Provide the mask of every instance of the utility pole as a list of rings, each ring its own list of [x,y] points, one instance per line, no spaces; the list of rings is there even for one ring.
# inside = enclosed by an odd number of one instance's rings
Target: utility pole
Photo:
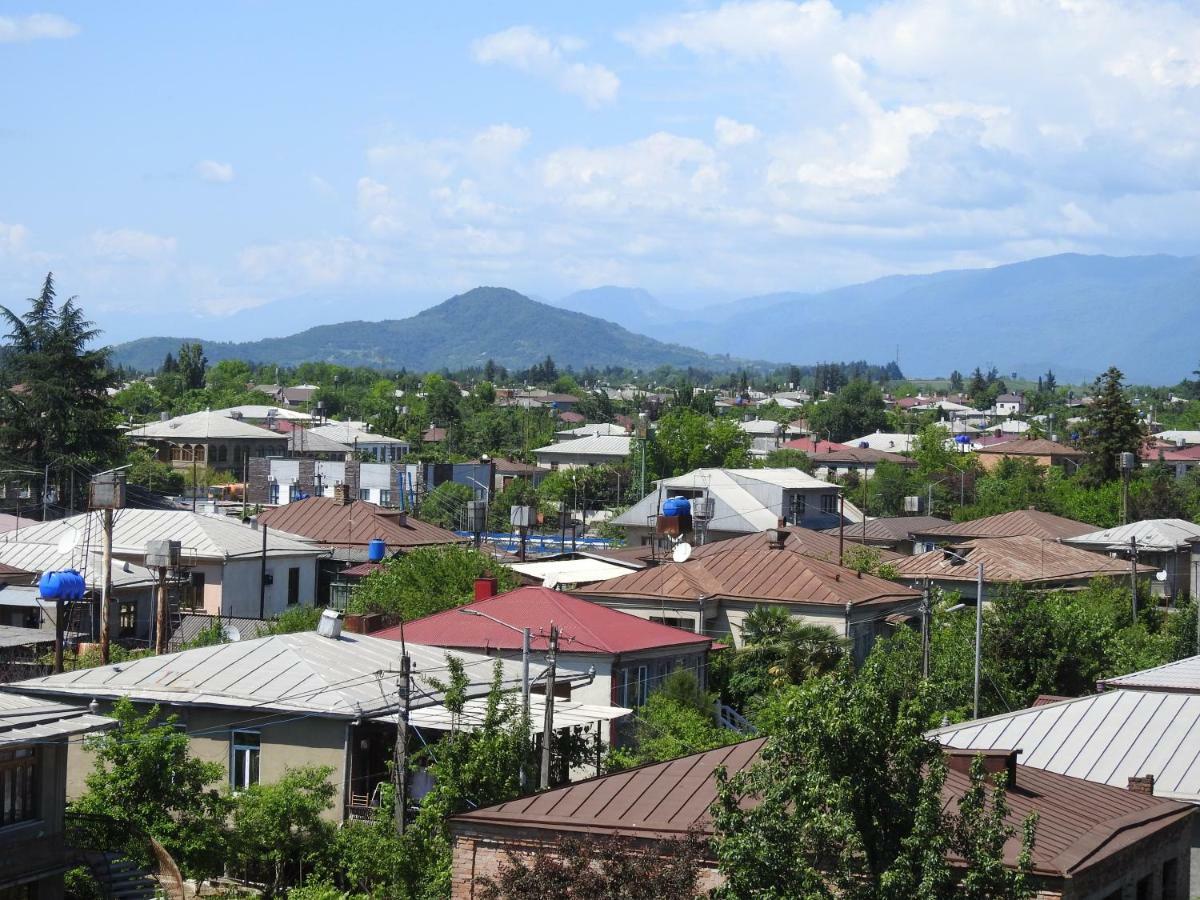
[[[47,463],[44,470],[44,477],[42,497],[42,521],[48,521],[49,492],[49,473],[50,467]]]
[[[247,518],[248,504],[248,451],[246,451],[243,460],[243,468],[242,507],[242,521],[245,522]]]
[[[974,679],[974,695],[973,718],[978,719],[980,714],[980,695],[981,673],[983,607],[984,563],[979,562],[977,572],[977,586],[975,638]]]
[[[113,530],[113,508],[107,505],[102,512],[103,519],[102,532],[102,585],[100,602],[99,629],[101,665],[107,665],[110,660],[110,608],[112,589],[112,552]]]
[[[929,675],[931,630],[931,599],[929,586],[924,587],[921,605],[922,675],[923,679],[928,679]]]
[[[1136,624],[1138,612],[1137,579],[1137,544],[1136,537],[1131,537],[1130,541],[1131,557],[1130,556],[1131,566],[1130,574],[1131,580],[1131,591],[1132,603],[1133,623]]]
[[[262,543],[260,565],[260,599],[259,619],[265,619],[265,601],[267,578],[267,573],[266,569],[267,563],[268,526],[260,519],[258,523],[262,534]]]
[[[54,670],[55,674],[62,673],[64,669],[63,661],[65,633],[64,621],[65,605],[61,592],[55,599],[55,655]]]
[[[394,819],[397,836],[404,834],[407,799],[407,745],[410,692],[410,657],[406,654],[401,657],[400,673],[397,682],[399,705],[397,715],[397,726],[395,742],[392,777],[394,790]]]
[[[159,566],[157,570],[158,575],[156,619],[155,626],[155,653],[161,655],[166,651],[167,639],[167,567]]]
[[[845,523],[844,508],[845,500],[844,491],[839,492],[839,527],[838,536],[839,558],[839,566],[844,565],[844,539]]]
[[[554,694],[556,675],[556,655],[558,647],[559,633],[558,627],[551,623],[548,645],[544,725],[539,789],[544,790],[549,789],[553,728],[554,706]]]
[[[196,496],[198,487],[197,482],[197,462],[195,456],[195,447],[192,447],[192,499],[191,510],[194,514],[197,510],[197,500]]]

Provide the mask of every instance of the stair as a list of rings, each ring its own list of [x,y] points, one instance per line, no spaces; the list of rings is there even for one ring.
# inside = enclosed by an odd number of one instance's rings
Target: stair
[[[84,856],[85,861],[99,885],[105,897],[109,900],[149,900],[162,895],[159,885],[142,866],[113,852],[89,852]]]

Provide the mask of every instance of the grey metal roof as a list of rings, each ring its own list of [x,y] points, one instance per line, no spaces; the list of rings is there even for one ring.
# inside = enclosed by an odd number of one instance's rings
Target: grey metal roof
[[[364,430],[346,422],[333,422],[308,429],[308,433],[322,436],[345,445],[364,444],[392,444],[408,446],[408,442],[390,436]]]
[[[617,435],[586,436],[537,448],[532,452],[539,457],[545,455],[585,455],[621,457],[629,457],[632,438],[628,436]]]
[[[398,671],[402,646],[396,641],[345,633],[337,640],[308,631],[222,644],[42,677],[0,687],[6,690],[56,697],[112,699],[123,696],[142,702],[295,712],[334,718],[370,717],[396,711]],[[491,680],[496,659],[487,656],[409,643],[407,647],[414,671],[413,709],[441,701],[430,679],[447,679],[447,657],[451,655],[463,660],[467,675],[475,686],[486,686]],[[520,682],[520,664],[502,661],[503,679],[512,685]]]
[[[312,429],[296,427],[287,434],[289,452],[298,452],[351,453],[352,449],[349,445],[342,443]]]
[[[195,441],[211,439],[228,439],[271,441],[282,442],[285,436],[264,428],[230,417],[226,411],[207,410],[180,416],[160,422],[153,422],[130,430],[127,435],[136,440]]]
[[[1155,795],[1200,803],[1200,695],[1126,689],[1119,689],[936,729],[929,734],[947,746],[968,749],[1021,750],[1020,764],[1120,787],[1127,787],[1128,777],[1152,774],[1155,778]]]
[[[34,535],[33,530],[22,528],[19,541],[12,532],[0,536],[0,562],[32,573],[31,583],[40,573],[74,568],[80,572],[90,588],[100,588],[102,579],[102,555],[98,545],[84,548],[82,539],[73,549],[63,552],[57,547],[57,540],[41,541],[26,540],[27,536]],[[113,587],[121,588],[153,583],[156,577],[149,570],[135,563],[114,560],[112,564]],[[47,523],[38,523],[37,528],[42,529]]]
[[[1186,658],[1157,667],[1105,680],[1100,683],[1108,687],[1114,687],[1200,693],[1200,655]]]
[[[40,644],[53,643],[55,639],[55,631],[7,625],[0,625],[0,648],[12,648],[36,646]]]
[[[102,730],[117,726],[116,720],[103,716],[93,715],[77,706],[71,706],[16,693],[0,693],[0,745],[24,743],[49,740]]]
[[[236,631],[240,640],[254,639],[265,635],[272,623],[267,620],[252,618],[224,616],[215,616],[197,613],[185,613],[180,618],[180,623],[170,637],[169,648],[173,651],[178,650],[181,645],[194,640],[204,631],[219,621],[222,627]]]
[[[1184,548],[1200,540],[1200,526],[1183,519],[1167,518],[1140,521],[1108,529],[1088,533],[1065,539],[1067,543],[1105,548],[1113,546],[1129,547],[1131,539],[1136,539],[1139,550],[1154,551],[1171,551]]]

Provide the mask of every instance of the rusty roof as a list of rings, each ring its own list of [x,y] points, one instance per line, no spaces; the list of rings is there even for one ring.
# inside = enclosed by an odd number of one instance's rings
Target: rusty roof
[[[828,562],[837,563],[839,556],[838,530],[820,531],[794,526],[776,530],[787,532],[782,550]],[[695,547],[693,547],[692,557],[703,557],[736,551],[743,552],[771,549],[769,532],[757,532]],[[886,562],[902,559],[901,555],[885,549],[879,549],[881,560]],[[848,543],[853,532],[861,533],[861,525],[847,525],[844,530],[844,537]]]
[[[1119,577],[1129,575],[1130,565],[1128,561],[1027,535],[1004,538],[978,538],[951,545],[954,551],[967,558],[967,565],[937,550],[905,558],[894,565],[905,579],[916,578],[972,582],[977,578],[975,564],[983,562],[985,581],[989,583],[1047,583],[1097,577]],[[1148,574],[1155,572],[1153,566],[1139,565],[1138,572]]]
[[[480,827],[530,829],[553,833],[609,834],[642,838],[679,838],[693,828],[712,834],[710,809],[716,797],[715,769],[723,766],[731,776],[756,764],[765,740],[761,738],[592,779],[454,816],[450,821],[455,832]],[[1020,848],[1020,824],[1033,811],[1039,815],[1032,863],[1035,874],[1063,877],[1081,873],[1162,828],[1171,826],[1192,815],[1193,807],[1183,803],[1021,765],[1016,766],[1016,785],[1005,790],[1009,811],[1006,821],[1016,832],[1004,847],[1005,862],[1015,865]],[[952,812],[969,786],[969,775],[950,769],[942,793],[943,805]]]
[[[948,520],[933,516],[904,516],[900,517],[883,517],[866,520],[866,541],[893,541],[897,542],[911,539],[914,534],[922,533],[929,529],[951,524]],[[846,539],[861,542],[863,533],[861,524],[845,527],[844,532]],[[823,534],[833,536],[839,534],[839,528],[824,529]]]
[[[829,536],[803,529],[791,529],[782,548],[770,547],[766,533],[718,542],[698,549],[692,558],[683,563],[664,563],[574,591],[578,595],[599,600],[610,598],[667,598],[694,600],[709,597],[843,607],[847,604],[916,600],[918,592],[878,577],[859,573],[788,547],[794,534],[800,542],[819,538],[829,540]]]
[[[870,465],[885,461],[906,467],[914,467],[918,464],[910,458],[899,454],[876,449],[809,438],[799,438],[783,442],[782,448],[799,450],[806,453],[815,465],[835,463]]]
[[[303,537],[314,542],[331,546],[365,546],[373,539],[383,539],[391,550],[443,544],[462,543],[466,540],[453,532],[365,501],[356,501],[346,504],[324,497],[313,497],[264,511],[259,519],[272,529]]]
[[[934,538],[1008,537],[1020,535],[1028,535],[1049,540],[1060,540],[1078,536],[1094,531],[1096,526],[1033,509],[1022,509],[991,516],[923,530],[918,534]]]
[[[1048,456],[1065,456],[1075,458],[1082,458],[1085,454],[1076,448],[1062,443],[1046,439],[1026,439],[1018,438],[981,447],[975,452],[985,454],[1009,455]]]

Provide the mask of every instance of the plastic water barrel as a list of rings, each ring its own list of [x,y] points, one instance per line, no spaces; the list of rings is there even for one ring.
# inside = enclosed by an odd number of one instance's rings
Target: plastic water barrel
[[[58,599],[62,589],[60,573],[53,571],[47,571],[42,574],[38,582],[39,592],[42,598],[47,599]]]
[[[368,545],[368,560],[375,563],[381,562],[384,558],[386,554],[386,544],[384,540],[380,539],[372,539]]]

